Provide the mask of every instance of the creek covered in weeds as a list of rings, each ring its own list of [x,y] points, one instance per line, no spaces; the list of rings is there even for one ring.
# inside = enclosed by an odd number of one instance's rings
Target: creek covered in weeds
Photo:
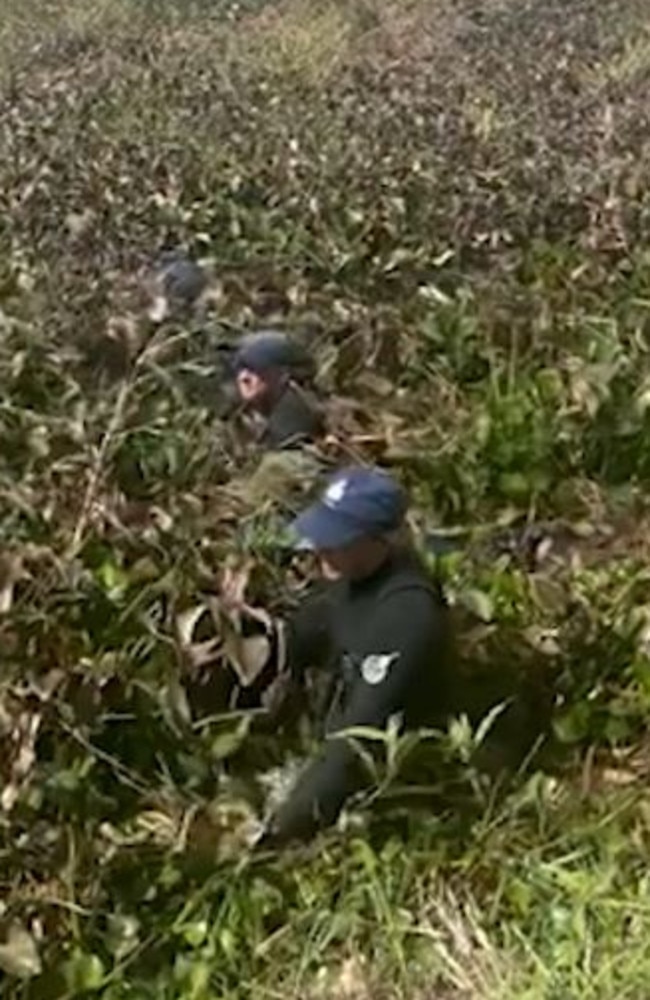
[[[327,998],[447,1000],[646,1000],[650,978],[648,889],[650,646],[647,489],[650,476],[649,17],[644,0],[326,0],[236,3],[0,2],[0,995],[25,998]],[[221,416],[209,361],[221,339],[274,324],[308,338],[338,436],[353,453],[388,466],[411,492],[418,537],[460,531],[463,542],[439,562],[458,621],[461,668],[476,701],[441,741],[444,775],[436,811],[403,807],[398,766],[407,747],[388,739],[377,810],[362,810],[307,849],[249,858],[244,834],[269,789],[260,777],[296,749],[255,729],[249,716],[215,711],[200,680],[217,658],[253,670],[266,640],[219,612],[219,579],[229,565],[256,620],[287,612],[300,597],[275,528],[278,503],[300,502],[302,470],[247,454]],[[147,329],[135,277],[163,245],[184,245],[211,270],[209,320]],[[221,642],[202,626],[216,614]]]

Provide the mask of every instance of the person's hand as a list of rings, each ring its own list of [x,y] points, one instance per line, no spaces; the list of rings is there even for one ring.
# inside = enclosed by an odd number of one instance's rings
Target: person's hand
[[[244,614],[263,625],[268,635],[280,628],[280,623],[275,621],[263,608],[250,605],[246,599],[246,591],[254,563],[251,559],[242,565],[236,566],[226,566],[223,571],[219,583],[219,603],[222,609],[229,615]]]

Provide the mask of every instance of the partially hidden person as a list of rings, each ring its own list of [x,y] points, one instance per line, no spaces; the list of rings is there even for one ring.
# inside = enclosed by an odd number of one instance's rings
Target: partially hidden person
[[[324,713],[325,742],[320,753],[309,763],[288,797],[269,822],[258,844],[270,848],[295,840],[310,838],[320,829],[334,823],[348,797],[364,785],[358,756],[343,733],[353,727],[385,728],[391,717],[397,717],[403,729],[445,725],[450,709],[450,620],[440,585],[430,578],[411,548],[400,540],[407,507],[405,493],[389,474],[377,468],[356,466],[342,469],[329,478],[318,500],[295,519],[292,526],[297,549],[314,552],[326,581],[325,589],[305,613],[298,612],[289,628],[289,663],[294,678],[300,681],[306,668],[325,661],[332,671],[333,684]]]
[[[215,366],[217,383],[213,388],[216,395],[213,408],[221,417],[228,418],[239,405],[252,419],[256,442],[264,450],[287,449],[311,442],[322,435],[325,425],[323,409],[307,384],[313,376],[313,360],[297,340],[278,330],[266,329],[246,334],[236,340],[219,344]],[[181,249],[164,251],[156,261],[145,283],[148,301],[147,316],[156,326],[168,320],[188,320],[201,314],[210,286],[208,271]]]
[[[244,336],[234,354],[232,363],[238,398],[255,422],[257,443],[265,450],[287,449],[313,442],[324,434],[325,424],[323,410],[313,392],[304,385],[303,377],[309,371],[310,360],[304,349],[286,334],[275,330],[263,330]]]
[[[193,259],[183,249],[177,248],[163,251],[155,261],[145,281],[145,289],[148,301],[147,316],[152,323],[159,324],[166,320],[188,316],[199,306],[208,289],[209,283],[208,275],[204,267]]]

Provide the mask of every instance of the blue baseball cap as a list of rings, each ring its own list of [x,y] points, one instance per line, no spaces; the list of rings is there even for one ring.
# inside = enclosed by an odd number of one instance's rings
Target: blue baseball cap
[[[405,515],[407,504],[405,495],[401,488],[389,474],[376,468],[350,467],[339,471],[330,478],[320,498],[295,519],[291,526],[292,533],[296,539],[295,548],[305,550],[318,550],[343,547],[363,537],[381,536],[399,528]]]
[[[235,372],[245,369],[260,374],[275,368],[293,368],[303,361],[302,351],[285,333],[269,330],[249,334],[243,337],[235,353],[233,364]]]
[[[166,295],[176,301],[190,304],[196,301],[203,293],[207,286],[207,277],[203,268],[181,251],[165,251],[159,257],[156,268]]]

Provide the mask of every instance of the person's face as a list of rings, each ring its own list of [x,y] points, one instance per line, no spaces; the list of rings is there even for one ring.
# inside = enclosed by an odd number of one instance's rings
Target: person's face
[[[170,304],[164,288],[164,285],[159,276],[148,274],[141,278],[141,291],[145,312],[148,318],[152,323],[157,324],[162,323],[170,315]]]
[[[262,411],[268,410],[279,395],[286,380],[286,374],[282,368],[270,368],[259,374],[247,369],[241,370],[237,375],[237,387],[240,400],[245,404]]]
[[[374,572],[382,563],[386,557],[388,549],[387,545],[382,539],[368,538],[362,538],[346,546],[335,548],[318,550],[316,555],[323,578],[330,580],[339,579],[360,580]]]
[[[260,375],[247,369],[243,369],[237,373],[236,381],[238,394],[241,401],[247,405],[258,405],[267,397],[269,389],[267,381]]]

